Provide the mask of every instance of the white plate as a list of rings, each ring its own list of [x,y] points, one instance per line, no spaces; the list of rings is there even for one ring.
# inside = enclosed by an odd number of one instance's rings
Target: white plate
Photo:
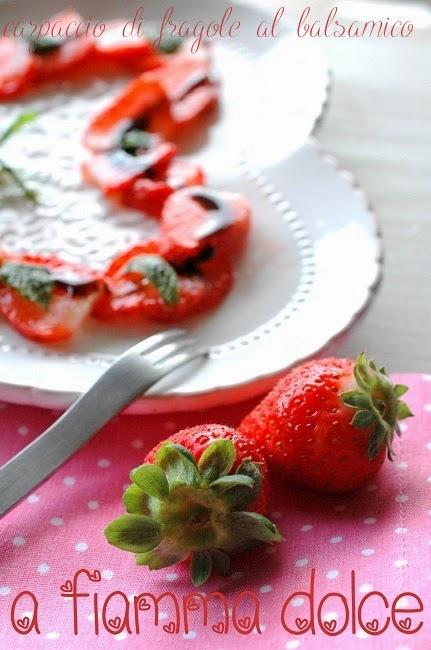
[[[201,142],[189,145],[189,154],[204,164],[212,186],[240,191],[252,201],[255,216],[250,245],[239,269],[235,289],[218,310],[185,324],[211,352],[209,361],[159,396],[148,397],[137,402],[133,409],[143,411],[189,409],[236,400],[264,390],[289,366],[319,350],[348,325],[366,303],[379,276],[380,243],[373,217],[368,210],[363,195],[310,143],[300,147],[320,111],[325,96],[326,72],[319,59],[301,46],[289,33],[270,42],[254,38],[252,28],[262,17],[258,13],[237,6],[235,12],[242,22],[241,35],[233,44],[222,40],[215,48],[215,59],[223,80],[222,112]],[[37,122],[12,141],[4,155],[10,163],[31,174],[41,202],[35,209],[12,197],[1,205],[0,234],[2,245],[11,249],[59,253],[66,258],[103,266],[112,255],[155,229],[156,224],[131,211],[120,213],[81,182],[78,163],[82,155],[79,136],[89,117],[121,87],[123,79],[111,84],[99,79],[78,89],[65,84],[46,90],[34,100],[0,106],[2,122],[24,107],[42,113]],[[146,330],[132,326],[127,331],[90,321],[81,334],[68,344],[47,348],[24,340],[4,323],[0,323],[0,397],[12,401],[62,408],[90,386],[115,355],[158,328],[150,324]],[[203,19],[214,17],[214,4],[176,4],[177,15]],[[33,18],[47,16],[51,8],[41,0],[32,6]],[[25,2],[6,6],[17,18],[25,16]],[[160,18],[163,12],[159,2],[155,8],[146,7],[147,19]],[[115,2],[104,3],[104,15],[116,16]],[[313,82],[300,86],[298,68]],[[87,1],[85,15],[98,15]]]

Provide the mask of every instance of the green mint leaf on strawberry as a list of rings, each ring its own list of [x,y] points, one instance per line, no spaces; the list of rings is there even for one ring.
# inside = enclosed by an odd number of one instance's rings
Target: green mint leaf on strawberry
[[[388,457],[392,460],[393,453],[392,444],[395,433],[400,434],[398,421],[413,415],[406,403],[399,398],[407,392],[408,387],[400,384],[393,385],[384,369],[378,367],[374,361],[368,360],[365,354],[361,352],[356,361],[353,372],[357,385],[356,389],[344,392],[341,396],[343,403],[350,408],[357,409],[350,423],[357,428],[371,428],[368,449],[369,460],[375,459],[383,445],[387,445]]]
[[[27,187],[17,172],[12,167],[2,160],[0,160],[0,177],[7,177],[14,182],[16,186],[20,189],[23,195],[28,201],[37,202],[37,197],[35,192]],[[0,146],[4,144],[7,141],[25,125],[35,120],[37,116],[37,114],[33,112],[25,112],[18,116],[6,129],[0,136]]]
[[[277,543],[283,539],[276,526],[260,513],[242,510],[258,500],[262,485],[261,464],[246,457],[236,468],[236,472],[232,472],[236,458],[236,448],[229,438],[221,438],[212,442],[201,452],[198,463],[193,454],[181,445],[168,441],[156,449],[151,462],[145,463],[131,472],[132,485],[126,489],[123,500],[129,514],[121,516],[106,528],[105,533],[108,542],[120,549],[135,553],[137,564],[153,570],[169,566],[188,558],[193,586],[199,586],[206,581],[214,568],[224,575],[228,573],[230,565],[229,553],[247,549],[260,542]]]
[[[145,27],[145,35],[152,43],[156,50],[163,54],[171,54],[176,52],[182,44],[184,40],[182,37],[168,34],[160,34],[160,27],[150,24]]]
[[[26,299],[37,304],[44,309],[48,308],[49,304],[51,300],[55,281],[49,270],[42,266],[9,262],[6,262],[0,269],[0,282],[17,291]]]
[[[139,274],[144,277],[156,288],[166,305],[171,306],[178,304],[180,298],[179,294],[178,279],[176,271],[168,262],[158,255],[141,255],[134,258],[127,267],[127,271]]]
[[[43,56],[59,50],[64,43],[65,43],[66,39],[61,37],[56,37],[48,35],[35,37],[30,34],[24,37],[28,44],[31,53],[39,56]]]
[[[133,155],[139,150],[147,151],[151,148],[154,137],[155,136],[143,130],[137,129],[132,129],[126,132],[122,137],[120,145],[122,149],[129,153]]]

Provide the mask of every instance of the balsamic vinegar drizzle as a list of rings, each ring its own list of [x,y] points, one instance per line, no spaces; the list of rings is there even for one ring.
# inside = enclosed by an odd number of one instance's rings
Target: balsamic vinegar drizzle
[[[222,198],[222,193],[203,187],[195,187],[189,189],[189,194],[191,198],[199,203],[202,207],[208,211],[208,219],[197,229],[196,234],[197,238],[201,240],[206,238],[228,228],[233,223],[234,217],[233,210],[227,201]]]
[[[175,97],[176,101],[180,101],[186,97],[188,93],[209,81],[208,73],[203,71],[197,73],[189,79],[185,81],[180,90],[178,96]]]
[[[57,286],[66,290],[72,296],[85,296],[97,290],[99,286],[99,281],[95,279],[85,279],[71,274],[63,273],[60,271],[57,272],[54,270],[50,272],[53,280]]]
[[[122,149],[118,149],[107,153],[111,163],[114,167],[118,168],[122,171],[130,173],[130,175],[138,175],[150,171],[157,161],[157,157],[154,151],[150,151],[134,156],[130,154]]]

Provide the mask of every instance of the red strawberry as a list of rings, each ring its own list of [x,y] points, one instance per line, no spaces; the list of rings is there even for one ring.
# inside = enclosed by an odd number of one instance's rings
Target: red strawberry
[[[2,101],[19,94],[27,89],[36,74],[34,57],[32,57],[25,42],[20,39],[5,37],[0,38],[0,100]]]
[[[209,259],[191,258],[181,266],[171,265],[169,257],[163,250],[163,242],[154,239],[135,246],[116,257],[109,266],[105,274],[106,291],[94,306],[93,314],[98,318],[107,319],[117,316],[134,317],[140,316],[145,319],[161,322],[177,322],[206,311],[218,305],[226,296],[233,284],[233,274],[229,260],[222,256]]]
[[[89,313],[102,288],[102,280],[98,273],[78,265],[65,262],[53,256],[44,256],[25,254],[3,256],[0,262],[0,311],[15,329],[28,338],[45,342],[55,342],[72,337]]]
[[[172,262],[180,263],[196,255],[209,248],[216,254],[221,253],[235,262],[241,256],[248,238],[251,216],[251,207],[246,199],[239,194],[230,192],[218,191],[205,187],[194,186],[185,188],[173,193],[166,201],[163,208],[160,228],[162,237],[166,244],[168,252],[166,254]]]
[[[411,415],[407,405],[399,398],[408,390],[406,386],[392,384],[383,369],[378,367],[361,353],[356,362],[349,359],[327,359],[310,361],[291,371],[242,422],[239,429],[242,434],[252,439],[266,451],[268,460],[273,466],[286,473],[291,480],[325,492],[345,492],[357,488],[378,472],[384,461],[386,452],[391,459],[394,433],[399,433],[398,421]]]
[[[144,464],[131,472],[132,485],[125,492],[124,501],[128,514],[112,522],[104,531],[109,542],[120,549],[135,553],[137,565],[145,565],[152,569],[160,569],[187,559],[191,559],[191,575],[194,586],[202,585],[211,573],[213,566],[225,574],[229,571],[229,554],[249,548],[261,540],[269,543],[281,541],[281,536],[275,525],[263,516],[268,504],[268,474],[264,458],[253,443],[240,435],[236,430],[222,425],[208,424],[180,431],[150,451]]]
[[[142,177],[135,180],[129,191],[123,193],[122,202],[127,206],[138,210],[158,218],[161,216],[163,207],[166,201],[174,191],[190,186],[201,185],[205,184],[205,174],[201,167],[186,159],[182,158],[173,158],[168,167],[163,173],[155,174],[154,169],[151,178]]]

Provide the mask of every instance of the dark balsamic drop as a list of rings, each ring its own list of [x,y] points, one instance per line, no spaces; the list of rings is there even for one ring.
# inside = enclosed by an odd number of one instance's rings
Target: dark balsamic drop
[[[179,101],[183,99],[192,91],[210,81],[207,73],[202,71],[197,73],[186,81],[182,86],[175,101]]]
[[[194,257],[190,258],[181,265],[174,265],[175,269],[179,274],[183,275],[192,276],[200,273],[199,265],[212,259],[215,252],[213,246],[206,246],[199,254]]]
[[[99,280],[84,278],[71,274],[51,271],[51,275],[56,285],[57,286],[64,289],[74,297],[84,297],[96,291],[99,286]]]
[[[143,174],[151,170],[157,161],[153,151],[151,151],[134,156],[121,149],[118,149],[107,153],[108,156],[113,167],[118,169],[133,176]]]
[[[234,218],[232,207],[226,200],[224,200],[219,192],[204,187],[200,188],[190,188],[189,193],[192,199],[199,203],[204,209],[208,211],[208,219],[197,229],[196,236],[201,240],[218,233],[232,225]]]

